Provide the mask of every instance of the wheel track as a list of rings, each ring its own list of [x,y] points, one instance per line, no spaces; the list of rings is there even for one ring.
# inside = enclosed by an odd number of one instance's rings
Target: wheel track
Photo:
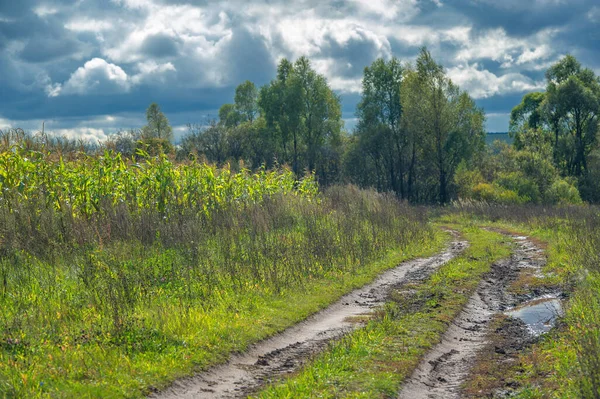
[[[494,263],[491,272],[485,276],[463,310],[452,322],[439,343],[426,354],[417,368],[405,383],[399,395],[399,399],[452,399],[461,397],[461,385],[467,377],[477,354],[487,343],[488,326],[494,315],[516,305],[518,300],[507,293],[508,286],[518,277],[521,268],[532,268],[539,272],[544,262],[539,258],[543,251],[524,236],[512,236],[516,243],[516,249],[510,258]]]
[[[467,243],[457,239],[457,232],[452,232],[456,239],[442,252],[430,258],[407,261],[381,274],[373,282],[346,295],[333,304],[301,322],[270,338],[253,345],[246,353],[233,355],[228,362],[191,377],[178,380],[165,390],[150,396],[155,399],[194,398],[239,398],[246,397],[268,383],[288,373],[295,371],[315,354],[323,351],[331,340],[339,338],[358,328],[360,324],[351,321],[352,317],[368,314],[385,303],[391,290],[407,283],[424,279],[439,267],[455,257],[466,248]]]

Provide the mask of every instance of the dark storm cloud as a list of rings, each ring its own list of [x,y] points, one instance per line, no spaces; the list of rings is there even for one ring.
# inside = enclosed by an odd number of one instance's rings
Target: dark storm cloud
[[[172,57],[178,55],[180,41],[168,35],[159,33],[154,35],[148,36],[143,42],[140,49],[143,54],[152,58],[157,58]]]
[[[504,0],[500,1],[492,0],[475,1],[471,0],[459,0],[446,3],[448,7],[469,18],[478,29],[486,29],[490,27],[503,27],[510,35],[526,36],[545,28],[564,26],[581,20],[593,2],[589,0],[535,0],[531,1],[513,0]]]
[[[23,49],[20,53],[20,58],[25,61],[34,63],[45,62],[71,55],[77,52],[79,48],[78,42],[74,40],[65,38],[37,37],[29,40]]]
[[[384,55],[378,43],[362,29],[356,29],[352,31],[352,35],[346,42],[339,42],[328,33],[325,37],[326,44],[321,47],[321,55],[336,60],[334,67],[332,72],[339,76],[348,77],[356,77],[362,75],[364,68],[377,58]]]
[[[468,90],[489,113],[495,131],[507,123],[509,111],[527,91],[543,88],[544,69],[566,52],[574,54],[587,66],[600,72],[600,8],[596,0],[504,0],[304,0],[291,2],[283,0],[0,0],[0,113],[1,122],[35,127],[40,120],[53,120],[53,126],[77,129],[89,128],[109,130],[143,123],[144,111],[150,101],[159,102],[175,126],[200,121],[224,103],[232,101],[235,86],[247,79],[261,86],[275,77],[277,61],[282,57],[295,58],[306,53],[341,95],[343,111],[349,129],[353,126],[362,70],[376,58],[395,56],[406,62],[413,60],[422,46],[427,46],[456,82]]]
[[[266,45],[263,39],[253,34],[244,28],[233,29],[232,39],[223,53],[224,59],[228,60],[226,67],[229,75],[233,77],[233,81],[239,83],[246,80],[250,80],[260,85],[267,83],[275,77],[276,71],[275,60]]]

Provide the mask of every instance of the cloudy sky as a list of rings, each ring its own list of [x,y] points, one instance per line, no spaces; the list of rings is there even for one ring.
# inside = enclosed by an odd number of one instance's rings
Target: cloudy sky
[[[45,120],[47,130],[73,137],[100,138],[117,130],[139,127],[144,124],[144,111],[151,101],[159,103],[179,135],[185,131],[184,124],[203,122],[209,114],[215,116],[220,104],[232,101],[235,86],[247,79],[261,85],[273,79],[278,59],[308,55],[317,70],[327,76],[332,87],[341,95],[347,127],[352,128],[363,68],[377,58],[395,56],[406,62],[413,61],[421,46],[427,46],[455,82],[470,93],[488,113],[488,131],[507,131],[509,109],[518,103],[523,93],[544,88],[544,70],[564,54],[571,53],[596,72],[600,72],[600,7],[597,0],[260,0],[0,0],[0,128],[21,127],[36,132]]]

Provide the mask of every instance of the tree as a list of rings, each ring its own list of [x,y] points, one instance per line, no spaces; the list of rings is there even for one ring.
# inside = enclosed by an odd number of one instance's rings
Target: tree
[[[587,170],[587,157],[596,142],[596,138],[598,131],[598,120],[600,113],[600,82],[591,69],[583,69],[577,60],[572,56],[568,55],[550,68],[546,74],[548,82],[547,97],[549,105],[556,109],[560,124],[566,128],[566,132],[571,135],[574,140],[574,156],[567,166],[569,174],[578,177],[582,176]],[[558,129],[556,134],[558,138]]]
[[[300,132],[306,148],[306,161],[309,172],[315,171],[319,156],[320,150],[327,140],[338,140],[342,125],[341,116],[341,107],[339,98],[330,88],[325,77],[316,73],[312,68],[307,57],[302,57],[296,61],[290,83],[293,92],[300,92]],[[297,154],[295,150],[295,164],[297,164]]]
[[[293,82],[290,78],[293,74],[294,67],[292,63],[285,58],[280,61],[278,66],[276,78],[267,85],[263,86],[260,91],[258,103],[266,121],[267,128],[273,132],[273,136],[277,137],[280,149],[279,154],[280,162],[284,163],[290,161],[289,154],[289,150],[290,142],[293,141],[293,163],[294,171],[297,172],[298,168],[297,162],[298,158],[298,131],[300,123],[300,107],[301,107],[299,86],[290,84]]]
[[[219,110],[219,122],[229,128],[238,126],[242,120],[242,116],[234,104],[223,104]]]
[[[446,203],[451,199],[450,187],[459,164],[475,157],[483,151],[485,135],[484,128],[485,117],[483,111],[478,108],[466,92],[461,92],[445,74],[443,67],[435,62],[429,52],[424,47],[417,58],[416,67],[407,71],[407,78],[410,82],[411,96],[406,96],[405,107],[410,116],[406,128],[411,131],[422,156],[425,178],[428,174],[428,170],[434,171],[437,176],[437,200],[441,203]]]
[[[583,68],[574,56],[567,55],[549,68],[546,73],[547,86],[545,93],[530,93],[524,96],[522,102],[514,108],[511,114],[511,133],[514,137],[516,147],[522,147],[523,140],[528,140],[526,136],[542,134],[551,143],[554,163],[564,175],[573,176],[581,179],[588,171],[588,156],[596,148],[600,113],[600,81],[590,69]]]
[[[171,142],[173,138],[172,129],[166,116],[162,113],[158,104],[152,102],[146,112],[147,125],[142,128],[142,135],[143,139],[154,139],[165,140]]]
[[[402,82],[403,69],[398,59],[393,58],[388,62],[380,58],[373,62],[371,66],[365,68],[362,84],[362,98],[357,107],[357,116],[359,120],[357,131],[366,150],[376,164],[377,173],[387,173],[387,186],[399,196],[404,198],[406,196],[405,183],[404,151],[408,143],[401,131],[402,104],[400,95]],[[381,183],[383,179],[380,175],[377,180]]]
[[[235,107],[241,116],[243,121],[253,122],[258,112],[258,91],[253,82],[248,80],[236,87],[235,96]]]
[[[181,146],[186,156],[191,155],[203,155],[207,161],[222,165],[226,160],[228,156],[228,129],[223,125],[211,119],[208,126],[193,124],[188,124],[188,134],[183,137]]]
[[[132,129],[128,131],[120,131],[109,137],[106,144],[111,148],[120,153],[125,157],[129,158],[135,154],[136,147],[136,143],[141,139],[141,134],[139,130]]]
[[[300,163],[304,160],[309,171],[315,171],[321,159],[322,150],[324,145],[339,139],[342,124],[340,100],[329,87],[326,78],[314,72],[307,57],[302,57],[293,64],[285,58],[279,63],[277,78],[261,89],[259,97],[259,103],[268,129],[272,130],[280,145],[283,161],[289,160],[289,153],[291,145],[291,159],[294,172],[298,177],[302,169]]]

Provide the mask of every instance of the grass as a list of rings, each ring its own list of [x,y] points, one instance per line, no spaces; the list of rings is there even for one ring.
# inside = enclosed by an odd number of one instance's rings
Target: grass
[[[131,214],[125,208],[106,206],[102,218],[70,219],[52,210],[35,210],[36,204],[23,203],[10,211],[0,210],[0,397],[53,398],[87,397],[118,398],[141,397],[175,379],[225,360],[231,352],[243,351],[248,345],[290,326],[403,260],[431,254],[442,247],[447,236],[435,232],[418,211],[384,195],[347,188],[335,188],[315,201],[295,196],[273,196],[259,204],[212,214],[211,219],[186,213],[164,220],[156,212]]]
[[[464,209],[463,218],[478,222],[514,230],[531,236],[546,247],[547,261],[544,271],[548,277],[541,281],[524,277],[523,284],[560,286],[563,292],[569,296],[565,304],[566,314],[556,328],[518,356],[511,367],[501,367],[505,380],[514,382],[517,387],[512,397],[524,399],[569,398],[600,399],[600,276],[600,214],[597,207],[554,208],[532,207],[515,207],[510,210],[484,206],[485,209]],[[492,379],[484,383],[483,392],[490,391],[489,387],[497,383]],[[517,285],[513,288],[517,292],[522,288]],[[483,395],[472,397],[489,397]]]
[[[395,397],[403,380],[410,375],[425,352],[438,342],[449,324],[461,310],[475,290],[483,274],[488,271],[493,262],[509,255],[510,251],[507,237],[471,226],[461,230],[465,237],[470,243],[470,247],[461,255],[443,266],[427,280],[410,287],[415,293],[407,297],[399,294],[365,327],[332,344],[329,349],[294,376],[269,387],[257,394],[257,398],[296,398],[300,397],[329,398],[382,398]]]

